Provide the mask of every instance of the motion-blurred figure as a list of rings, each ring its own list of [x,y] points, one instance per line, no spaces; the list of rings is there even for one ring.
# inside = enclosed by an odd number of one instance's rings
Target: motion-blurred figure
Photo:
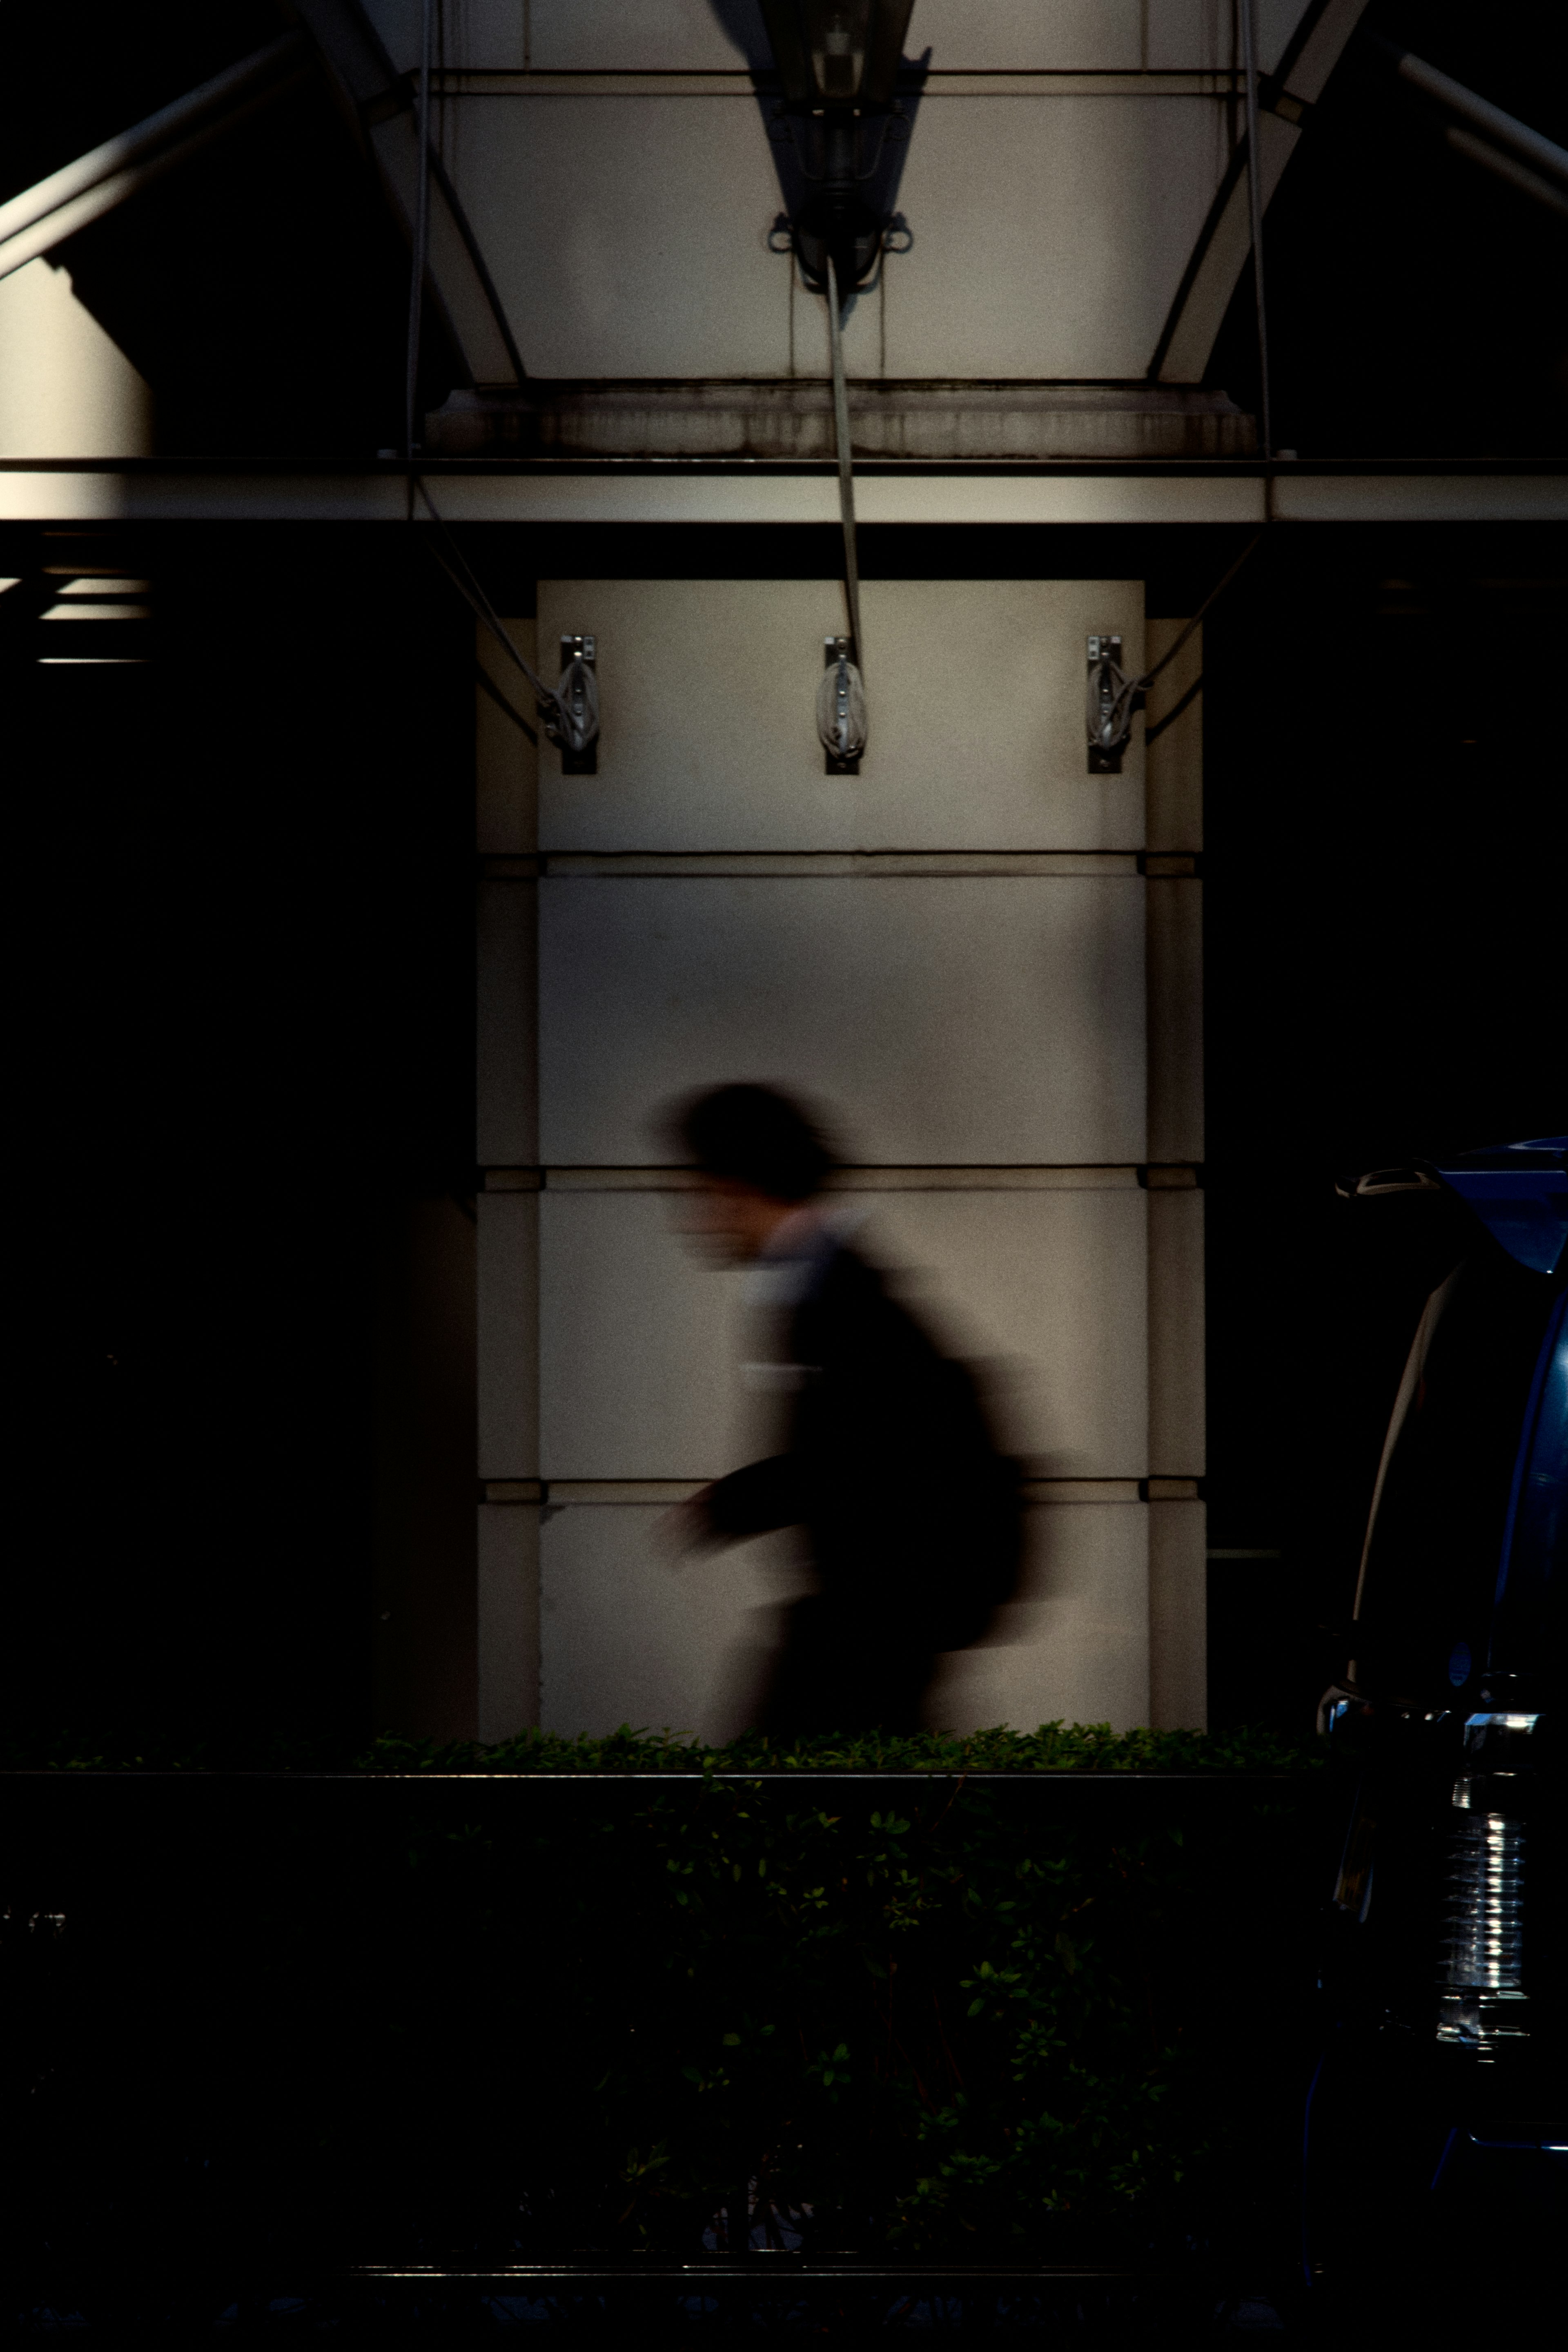
[[[788,1450],[720,1479],[676,1514],[673,1534],[686,1544],[722,1543],[798,1524],[809,1536],[819,1589],[792,1606],[757,1727],[779,1734],[922,1728],[922,1703],[940,1653],[973,1643],[1018,1582],[1021,1524],[1017,1467],[998,1451],[971,1375],[941,1353],[871,1265],[846,1243],[820,1196],[835,1156],[798,1105],[768,1087],[733,1084],[687,1102],[672,1123],[703,1178],[691,1224],[720,1263],[749,1265],[754,1303],[776,1309],[778,1359],[763,1378],[790,1393]]]

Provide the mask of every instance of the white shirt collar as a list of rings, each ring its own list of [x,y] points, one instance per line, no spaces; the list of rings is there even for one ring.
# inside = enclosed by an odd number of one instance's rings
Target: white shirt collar
[[[827,1207],[810,1202],[788,1214],[774,1230],[762,1252],[747,1269],[744,1277],[746,1304],[755,1307],[791,1307],[799,1305],[812,1288],[830,1260],[863,1220],[865,1210],[844,1203]]]

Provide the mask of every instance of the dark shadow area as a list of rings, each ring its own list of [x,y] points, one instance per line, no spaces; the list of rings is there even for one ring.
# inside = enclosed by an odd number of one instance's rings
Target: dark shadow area
[[[1291,2289],[1300,2095],[1311,2062],[1312,1916],[1341,1811],[1326,1775],[1260,1779],[1221,1771],[1198,1778],[1030,1773],[988,1779],[638,1780],[80,1775],[0,1780],[5,1859],[0,1974],[18,2023],[0,2074],[0,2175],[7,2198],[6,2321],[42,2305],[104,2339],[137,2320],[159,2342],[283,2309],[374,2342],[376,2323],[476,2324],[476,2283],[511,2263],[601,2273],[612,2297],[655,2292],[637,2269],[692,2263],[678,2295],[733,2294],[743,2244],[774,2292],[780,2253],[839,2268],[841,2298],[864,2297],[856,2265],[888,2281],[948,2268],[971,2301],[1051,2264],[1101,2268],[1201,2319],[1241,2285]],[[414,2263],[469,2275],[381,2288],[351,2266]]]
[[[1266,217],[1264,233],[1275,444],[1307,457],[1560,457],[1568,451],[1568,221],[1449,148],[1443,133],[1451,118],[1396,77],[1385,55],[1359,36],[1351,44],[1309,122]],[[1552,140],[1568,146],[1568,27],[1556,0],[1524,0],[1505,17],[1458,0],[1376,0],[1363,26],[1422,58]],[[1206,378],[1255,413],[1260,391],[1251,269],[1242,273]]]
[[[402,445],[409,260],[369,161],[359,152],[318,68],[307,80],[50,252],[49,265],[69,271],[74,292],[152,388],[156,448],[175,455],[313,455],[362,458]],[[168,7],[109,5],[109,0],[63,0],[63,5],[21,14],[7,32],[7,73],[0,107],[0,194],[11,194],[141,121],[284,31],[284,12],[264,0],[185,0]],[[421,404],[438,407],[458,375],[438,321],[427,307]]]
[[[13,1360],[19,1374],[3,1696],[9,1727],[46,1724],[93,1738],[343,1738],[371,1725],[371,1626],[414,1615],[415,1681],[382,1691],[385,1711],[457,1727],[472,1700],[472,1565],[458,1593],[420,1588],[377,1540],[380,1463],[397,1528],[434,1510],[446,1548],[473,1541],[472,1349],[441,1337],[431,1253],[461,1299],[472,1184],[472,627],[466,614],[403,544],[252,528],[243,532],[58,535],[9,551],[10,563],[92,562],[152,581],[152,622],[38,623],[13,633],[6,667],[13,751],[11,896]],[[131,632],[146,659],[87,666],[58,655],[122,651]]]
[[[271,0],[52,0],[48,8],[14,10],[5,35],[7,69],[0,93],[0,201],[9,197],[170,103],[277,36],[285,27],[281,10]]]
[[[1211,1564],[1211,1720],[1305,1727],[1334,1659],[1317,1626],[1347,1620],[1382,1434],[1424,1296],[1444,1266],[1445,1236],[1396,1204],[1337,1200],[1335,1175],[1561,1129],[1563,1098],[1561,881],[1568,835],[1555,747],[1520,725],[1500,687],[1510,646],[1555,645],[1568,607],[1568,581],[1549,576],[1552,551],[1523,534],[1448,526],[1397,534],[1290,530],[1259,550],[1246,591],[1227,596],[1206,626],[1209,1507],[1210,1546],[1281,1555]]]

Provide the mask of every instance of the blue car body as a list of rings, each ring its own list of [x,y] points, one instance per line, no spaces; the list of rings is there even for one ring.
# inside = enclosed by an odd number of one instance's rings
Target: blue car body
[[[1452,1219],[1451,1263],[1423,1310],[1391,1418],[1375,1491],[1343,1671],[1322,1701],[1319,1728],[1355,1774],[1355,1792],[1323,1935],[1324,2046],[1307,2113],[1304,2252],[1308,2277],[1364,2315],[1375,2311],[1387,2276],[1452,2277],[1444,2254],[1457,2226],[1472,2234],[1480,2210],[1499,2259],[1524,2279],[1568,2216],[1568,1138],[1551,1137],[1362,1179],[1352,1193],[1441,1192]]]

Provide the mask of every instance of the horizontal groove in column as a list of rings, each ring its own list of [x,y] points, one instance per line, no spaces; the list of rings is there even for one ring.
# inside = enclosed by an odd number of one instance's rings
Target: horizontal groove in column
[[[573,1505],[671,1506],[692,1499],[710,1482],[704,1479],[487,1480],[481,1483],[481,1499],[488,1505],[532,1505],[557,1507]],[[1122,1505],[1150,1501],[1200,1501],[1202,1482],[1195,1478],[1162,1477],[1143,1478],[1057,1477],[1024,1479],[1020,1492],[1026,1503]]]
[[[853,1166],[836,1169],[828,1180],[828,1190],[858,1192],[1047,1192],[1089,1190],[1194,1189],[1199,1178],[1196,1167],[1119,1165],[988,1166]],[[486,1192],[676,1192],[695,1189],[701,1181],[697,1171],[685,1167],[491,1167],[483,1172]]]
[[[570,878],[1015,878],[1136,877],[1142,854],[1135,850],[999,850],[888,851],[721,852],[554,852],[533,855],[486,855],[481,859],[485,877],[495,880]]]

